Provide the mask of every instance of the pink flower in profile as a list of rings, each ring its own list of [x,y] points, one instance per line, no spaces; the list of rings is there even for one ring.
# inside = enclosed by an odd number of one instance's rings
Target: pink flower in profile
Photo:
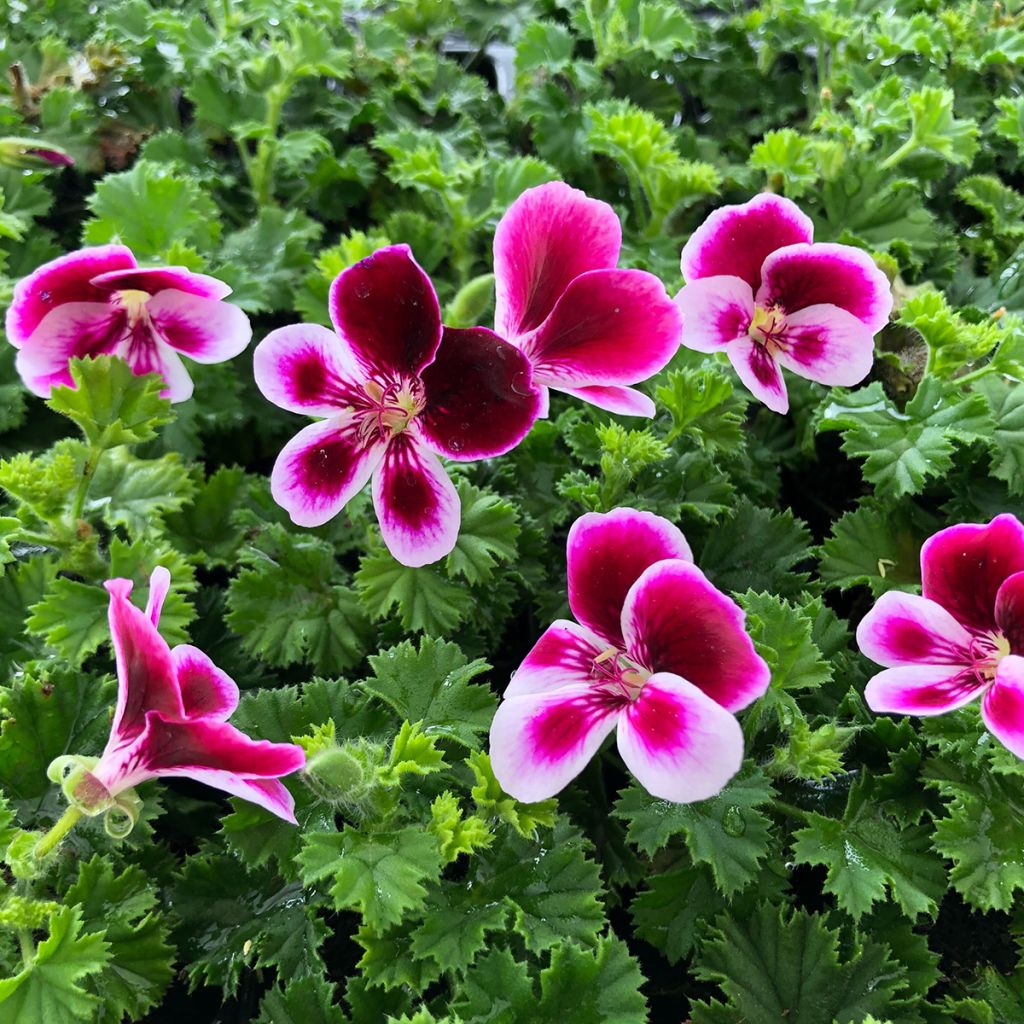
[[[190,398],[194,385],[179,355],[204,363],[219,363],[240,354],[252,337],[248,319],[240,308],[222,301],[232,290],[220,280],[179,267],[140,268],[130,249],[120,244],[81,249],[45,264],[17,284],[6,317],[7,339],[19,350],[15,365],[25,384],[34,394],[48,398],[54,385],[73,385],[68,365],[71,358],[106,354],[124,357],[136,374],[159,372],[167,383],[163,395],[176,403]]]
[[[548,386],[617,413],[653,417],[655,408],[650,398],[627,385],[640,383],[661,370],[678,350],[682,318],[656,276],[640,270],[617,269],[621,240],[621,224],[610,206],[558,181],[525,190],[506,211],[497,227],[494,242],[494,269],[496,281],[495,331],[522,350],[533,364],[535,381],[544,387],[546,405]]]
[[[664,518],[621,507],[606,514],[588,513],[576,521],[568,536],[569,604],[578,622],[557,620],[543,635],[512,678],[494,718],[490,735],[491,758],[496,777],[507,792],[522,801],[537,801],[558,793],[582,770],[611,732],[617,729],[617,747],[626,765],[651,795],[676,802],[698,801],[718,793],[741,766],[744,738],[734,714],[764,693],[769,684],[769,670],[744,630],[745,614],[734,601],[716,589],[693,563],[690,549],[682,533]]]
[[[981,715],[988,729],[1013,753],[1024,759],[1024,527],[1014,515],[1001,514],[986,525],[961,524],[940,531],[925,542],[921,550],[922,596],[896,592],[884,593],[857,628],[857,642],[864,655],[887,668],[870,679],[864,697],[875,712],[929,716],[954,710],[981,696]]]
[[[108,616],[117,666],[118,696],[109,739],[99,760],[62,756],[51,767],[51,777],[76,764],[79,769],[67,778],[64,789],[86,814],[96,814],[116,806],[129,815],[131,803],[123,794],[148,779],[163,777],[190,778],[257,804],[294,824],[294,800],[278,778],[303,768],[306,758],[300,746],[252,740],[226,721],[237,707],[239,694],[236,684],[201,651],[187,644],[171,649],[156,629],[171,577],[165,567],[157,567],[151,575],[148,605],[144,614],[129,601],[132,582],[116,578],[105,583],[110,595]]]
[[[682,252],[681,267],[686,284],[675,300],[684,315],[682,345],[700,352],[725,351],[744,385],[771,410],[781,413],[788,411],[788,397],[780,365],[803,377],[827,385],[855,386],[872,368],[875,334],[887,323],[893,300],[887,278],[864,251],[845,245],[813,242],[813,223],[792,201],[766,192],[741,205],[725,206],[713,212],[689,239]]]
[[[334,517],[373,476],[372,498],[386,546],[399,562],[416,567],[444,558],[456,544],[461,513],[458,495],[437,455],[465,462],[503,454],[520,442],[537,418],[542,397],[532,383],[530,363],[519,351],[485,328],[457,329],[443,327],[435,289],[405,244],[385,247],[341,273],[330,288],[330,314],[337,333],[316,325],[295,325],[275,330],[255,348],[255,382],[266,398],[282,409],[325,418],[302,429],[281,451],[270,477],[273,496],[299,526],[319,526]]]

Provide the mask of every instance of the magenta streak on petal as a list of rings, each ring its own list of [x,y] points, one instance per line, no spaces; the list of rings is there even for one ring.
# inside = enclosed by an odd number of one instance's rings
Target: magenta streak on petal
[[[852,386],[860,382],[870,372],[874,357],[874,341],[870,330],[852,314],[836,306],[818,305],[807,307],[786,316],[776,354],[779,363],[801,376],[831,386]]]
[[[643,725],[636,733],[637,738],[647,752],[656,756],[670,756],[686,746],[686,730],[689,717],[684,707],[675,696],[653,687],[645,688],[642,701],[633,712],[632,707],[628,712],[631,719],[635,716],[642,717]]]
[[[780,414],[788,411],[789,404],[787,390],[779,367],[765,346],[747,337],[738,340],[727,349],[727,355],[742,382],[755,398],[763,402],[769,409]]]
[[[225,721],[236,709],[239,697],[238,687],[230,677],[215,665],[205,653],[190,645],[179,645],[170,652],[175,669],[185,715],[189,718],[206,717]]]
[[[653,418],[656,413],[656,405],[651,398],[639,390],[625,386],[602,386],[596,385],[576,388],[562,387],[555,389],[602,409],[621,415],[635,416]]]
[[[858,645],[865,656],[887,667],[905,664],[925,663],[955,665],[970,665],[973,661],[972,648],[975,638],[938,604],[920,596],[891,591],[882,595],[860,623],[857,630]]]
[[[538,711],[530,726],[529,735],[537,759],[542,762],[561,762],[578,753],[599,723],[611,713],[623,709],[629,701],[620,695],[595,688],[591,694],[578,696],[564,701],[552,702]]]
[[[218,363],[234,358],[248,345],[253,333],[247,317],[238,307],[228,303],[197,296],[173,289],[165,289],[147,301],[145,311],[155,329],[155,333],[172,348],[201,363]]]
[[[746,281],[734,276],[717,276],[690,282],[676,296],[674,301],[683,315],[681,342],[684,347],[703,352],[718,352],[738,339],[746,337],[755,313],[753,293]]]
[[[595,680],[595,661],[607,648],[606,642],[586,628],[568,620],[556,620],[541,636],[512,677],[504,693],[506,698],[527,693],[539,693],[569,685],[591,686]]]
[[[872,711],[927,716],[941,714],[964,706],[984,691],[989,685],[988,680],[980,679],[972,669],[940,664],[936,665],[913,665],[890,668],[872,677],[865,689],[865,700]]]

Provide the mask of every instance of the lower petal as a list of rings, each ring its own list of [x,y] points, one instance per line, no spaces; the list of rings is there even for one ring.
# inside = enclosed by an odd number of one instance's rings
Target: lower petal
[[[219,363],[233,358],[245,349],[252,337],[252,329],[247,316],[239,307],[226,302],[198,296],[174,289],[165,289],[148,300],[145,308],[159,334],[170,347],[201,363]]]
[[[171,650],[171,658],[175,669],[185,715],[189,718],[208,718],[221,721],[227,720],[237,707],[239,698],[239,688],[228,675],[216,666],[204,652],[190,645],[182,644]]]
[[[94,302],[68,302],[47,314],[16,355],[16,369],[27,387],[36,395],[48,398],[54,385],[72,383],[68,366],[70,359],[111,353],[126,336],[127,326],[124,314],[106,303]]]
[[[994,683],[985,695],[982,702],[982,717],[989,730],[1016,756],[1024,759],[1024,658],[1016,655],[1008,655],[1000,661]]]
[[[756,399],[760,400],[772,411],[782,414],[787,412],[789,404],[787,390],[779,367],[774,358],[763,345],[754,343],[750,338],[742,338],[732,344],[727,351],[730,360],[742,382]]]
[[[435,358],[421,373],[426,406],[418,421],[424,438],[433,449],[451,459],[468,461],[500,455],[515,447],[528,433],[541,409],[541,395],[532,381],[532,366],[522,352],[486,328],[456,329],[445,327]]]
[[[656,412],[656,406],[651,398],[639,390],[624,386],[613,386],[590,386],[575,388],[557,388],[561,391],[597,407],[621,415],[629,415],[653,418]]]
[[[903,666],[889,669],[874,676],[865,687],[865,701],[874,712],[923,716],[933,716],[955,710],[969,703],[989,686],[972,672],[948,664]]]
[[[665,560],[650,566],[629,590],[622,613],[623,633],[629,655],[653,672],[672,673],[689,681],[729,711],[736,712],[766,692],[770,679],[769,667],[757,653],[745,629],[745,613],[732,599],[714,587],[694,564],[678,560]]]
[[[360,419],[351,413],[306,426],[281,451],[271,472],[271,493],[277,503],[288,512],[293,522],[300,526],[313,527],[323,525],[339,513],[351,498],[363,488],[384,455],[385,443],[378,441],[367,444],[360,436]]]
[[[589,685],[566,686],[551,693],[532,693],[505,699],[496,712],[490,731],[490,757],[495,776],[505,791],[519,801],[534,802],[554,796],[582,771],[615,726],[622,702],[610,700]]]
[[[871,370],[874,359],[874,341],[871,331],[852,314],[836,306],[814,305],[787,315],[784,340],[777,357],[781,364],[804,378],[829,386],[852,386],[861,382]]]
[[[693,684],[673,674],[661,673],[650,676],[636,700],[622,713],[617,736],[618,749],[626,765],[645,789],[653,796],[678,803],[688,803],[706,799],[720,792],[741,767],[743,756],[743,731],[733,715]]]
[[[461,509],[458,493],[437,457],[409,430],[393,436],[373,481],[373,501],[384,541],[392,556],[403,565],[417,567],[437,561],[451,552],[457,540],[461,519]]]
[[[667,295],[660,280],[645,271],[612,269],[587,272],[573,279],[541,326],[518,342],[533,364],[537,382],[560,388],[599,385],[627,385],[641,382],[661,370],[678,350],[682,317],[677,307]]]
[[[593,685],[596,666],[595,660],[608,648],[608,643],[589,630],[569,620],[558,620],[545,631],[513,675],[505,693],[505,698],[532,693],[542,693],[570,685]]]
[[[695,351],[706,352],[719,351],[737,339],[746,336],[754,315],[753,291],[748,283],[739,277],[723,275],[698,279],[690,282],[676,295],[675,302],[683,314],[682,345]]]
[[[857,644],[865,656],[885,667],[926,663],[930,664],[963,665],[971,660],[970,649],[973,636],[938,604],[920,596],[892,591],[882,595],[857,627]]]
[[[179,403],[189,399],[193,392],[193,382],[179,355],[171,347],[160,340],[153,338],[139,343],[129,342],[126,349],[124,345],[117,354],[123,355],[136,375],[143,375],[149,373],[157,373],[163,378],[165,385],[160,394],[172,403]]]

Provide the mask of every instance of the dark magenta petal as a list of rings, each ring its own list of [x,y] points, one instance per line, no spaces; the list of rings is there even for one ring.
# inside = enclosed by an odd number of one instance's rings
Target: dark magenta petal
[[[364,487],[383,458],[387,443],[373,436],[365,436],[362,417],[356,413],[346,413],[305,427],[281,451],[271,472],[271,493],[277,503],[288,512],[293,522],[301,526],[312,527],[322,525],[337,515],[352,497]]]
[[[362,367],[365,375],[390,383],[416,375],[432,360],[441,340],[442,328],[438,299],[429,278],[415,260],[407,244],[382,248],[344,271],[336,278],[330,289],[329,306],[332,321]]]
[[[764,403],[772,411],[782,414],[787,413],[789,405],[788,394],[779,365],[764,345],[756,343],[749,337],[742,337],[733,342],[726,351],[730,361],[741,380],[754,397]]]
[[[997,626],[1009,642],[1011,651],[1015,655],[1024,654],[1024,571],[1008,577],[1000,587],[996,595],[995,616]]]
[[[745,628],[745,613],[733,600],[715,588],[694,564],[679,560],[658,562],[645,571],[628,593],[622,615],[623,631],[627,653],[652,672],[669,672],[693,683],[724,708],[735,713],[765,693],[770,681],[769,667],[757,654]]]
[[[972,701],[988,687],[988,682],[979,678],[975,673],[960,666],[946,664],[901,666],[888,669],[874,676],[865,687],[865,701],[873,711],[904,715],[933,716],[957,709]]]
[[[621,648],[624,644],[621,623],[622,610],[628,591],[648,567],[665,559],[693,560],[691,550],[682,532],[667,520],[652,513],[628,508],[619,508],[607,513],[588,513],[577,519],[570,530],[567,545],[568,595],[570,607],[578,620],[609,643]]]
[[[784,332],[777,354],[777,362],[800,376],[830,386],[851,387],[861,382],[871,370],[874,359],[874,341],[872,332],[852,314],[836,306],[817,305],[807,307],[787,316]]]
[[[828,243],[793,245],[773,252],[765,261],[762,271],[762,284],[755,297],[757,303],[766,308],[779,304],[788,314],[813,305],[831,305],[846,310],[862,322],[873,336],[888,322],[893,302],[891,289],[887,278],[866,252],[850,246]]]
[[[663,368],[679,348],[683,317],[657,277],[640,270],[597,270],[576,277],[558,299],[549,317],[532,333],[522,339],[521,346],[533,364],[536,382],[565,389],[593,385],[627,385],[642,382]]]
[[[34,394],[48,398],[54,385],[73,385],[68,363],[70,359],[114,353],[129,334],[126,315],[123,311],[104,302],[66,302],[46,315],[17,353],[16,368],[24,383]]]
[[[505,698],[530,693],[540,693],[570,685],[589,685],[596,679],[596,661],[608,647],[607,642],[586,628],[568,620],[557,620],[542,635],[512,677],[505,691]]]
[[[154,295],[165,289],[169,289],[212,300],[220,300],[231,294],[230,286],[216,278],[191,271],[179,265],[153,268],[132,268],[110,271],[94,276],[92,284],[105,291],[138,290]]]
[[[496,712],[490,731],[490,755],[495,777],[507,793],[523,802],[534,802],[554,796],[582,771],[615,725],[626,698],[614,698],[588,685],[573,685],[542,693],[529,693],[505,699]]]
[[[461,521],[461,507],[458,494],[439,460],[410,429],[391,438],[382,462],[374,475],[372,488],[373,500],[383,539],[393,557],[403,565],[417,567],[434,562],[450,553],[456,542]]]
[[[243,351],[251,339],[252,331],[247,315],[239,308],[229,303],[198,296],[174,289],[165,289],[146,302],[146,310],[159,336],[173,349],[200,363],[219,363],[233,358]]]
[[[879,664],[888,667],[916,664],[966,665],[971,662],[972,635],[943,608],[935,602],[919,596],[892,591],[882,595],[858,626],[857,633],[858,646],[864,655]]]
[[[995,608],[997,592],[1008,577],[1024,570],[1024,527],[1012,514],[1001,514],[986,525],[960,524],[941,531],[926,541],[921,550],[922,594],[943,606],[962,624],[976,631],[996,630]]]
[[[239,695],[238,687],[226,673],[217,667],[205,653],[190,645],[185,644],[175,647],[171,652],[171,658],[174,665],[185,716],[191,718],[203,717],[224,721],[237,709]]]
[[[762,264],[772,251],[796,243],[810,243],[813,237],[813,223],[792,201],[769,193],[762,193],[744,204],[724,206],[714,211],[688,240],[681,254],[681,268],[684,279],[689,282],[702,278],[727,275],[741,278],[756,290],[760,284]]]
[[[532,369],[528,359],[516,348],[485,328],[456,329],[446,327],[434,361],[423,370],[421,379],[425,390],[425,407],[418,420],[424,438],[434,450],[454,460],[467,461],[500,455],[512,449],[525,437],[541,409],[541,394],[532,382]]]
[[[335,333],[321,326],[300,324],[280,328],[271,332],[257,346],[253,355],[255,381],[265,398],[277,406],[292,412],[329,417],[350,406],[369,407],[371,403],[365,390],[363,370],[343,340]]]
[[[621,241],[621,225],[611,207],[561,182],[550,182],[525,191],[508,209],[497,226],[494,242],[494,268],[496,280],[495,326],[501,336],[513,340],[535,329],[544,321],[572,280],[586,271],[611,268],[617,263]]]
[[[107,751],[122,747],[134,740],[145,728],[147,712],[154,710],[172,718],[180,718],[184,712],[176,674],[169,647],[157,630],[151,618],[130,602],[133,583],[126,579],[112,579],[104,584],[110,595],[108,617],[117,668],[118,696]]]
[[[648,679],[636,700],[626,705],[619,719],[617,745],[624,762],[644,788],[653,796],[674,802],[687,803],[706,799],[720,792],[741,766],[743,758],[743,735],[739,724],[732,714],[691,683],[675,675],[660,672]]]
[[[123,245],[106,245],[83,249],[46,263],[16,285],[10,306],[7,311],[5,329],[8,340],[16,347],[21,347],[48,314],[65,303],[108,303],[109,292],[90,284],[92,278],[107,271],[134,268],[136,264],[131,251]]]
[[[982,717],[989,730],[1017,757],[1024,759],[1024,658],[1011,654],[1000,661],[994,683],[982,700]]]

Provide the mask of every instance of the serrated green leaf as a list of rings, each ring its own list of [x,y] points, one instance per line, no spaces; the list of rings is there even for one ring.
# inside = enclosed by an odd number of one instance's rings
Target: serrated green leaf
[[[345,1024],[348,1019],[340,1007],[334,1004],[334,985],[321,978],[308,977],[288,981],[283,988],[271,988],[260,1002],[260,1013],[256,1024]]]
[[[469,614],[473,602],[466,588],[449,582],[431,567],[414,568],[401,565],[389,554],[383,552],[362,557],[355,579],[361,602],[375,621],[386,619],[396,610],[405,629],[440,636],[452,633]]]
[[[177,454],[172,453],[155,460],[142,460],[135,458],[123,447],[106,454],[97,467],[89,488],[89,498],[85,506],[86,512],[99,513],[110,527],[125,526],[132,536],[139,536],[157,529],[160,514],[178,510],[191,498],[195,488],[187,470]]]
[[[465,481],[460,481],[457,487],[461,504],[462,518],[458,539],[446,562],[446,568],[449,576],[462,575],[472,584],[484,582],[492,576],[493,568],[500,562],[511,562],[517,555],[516,540],[520,531],[516,507],[496,494],[477,488]]]

